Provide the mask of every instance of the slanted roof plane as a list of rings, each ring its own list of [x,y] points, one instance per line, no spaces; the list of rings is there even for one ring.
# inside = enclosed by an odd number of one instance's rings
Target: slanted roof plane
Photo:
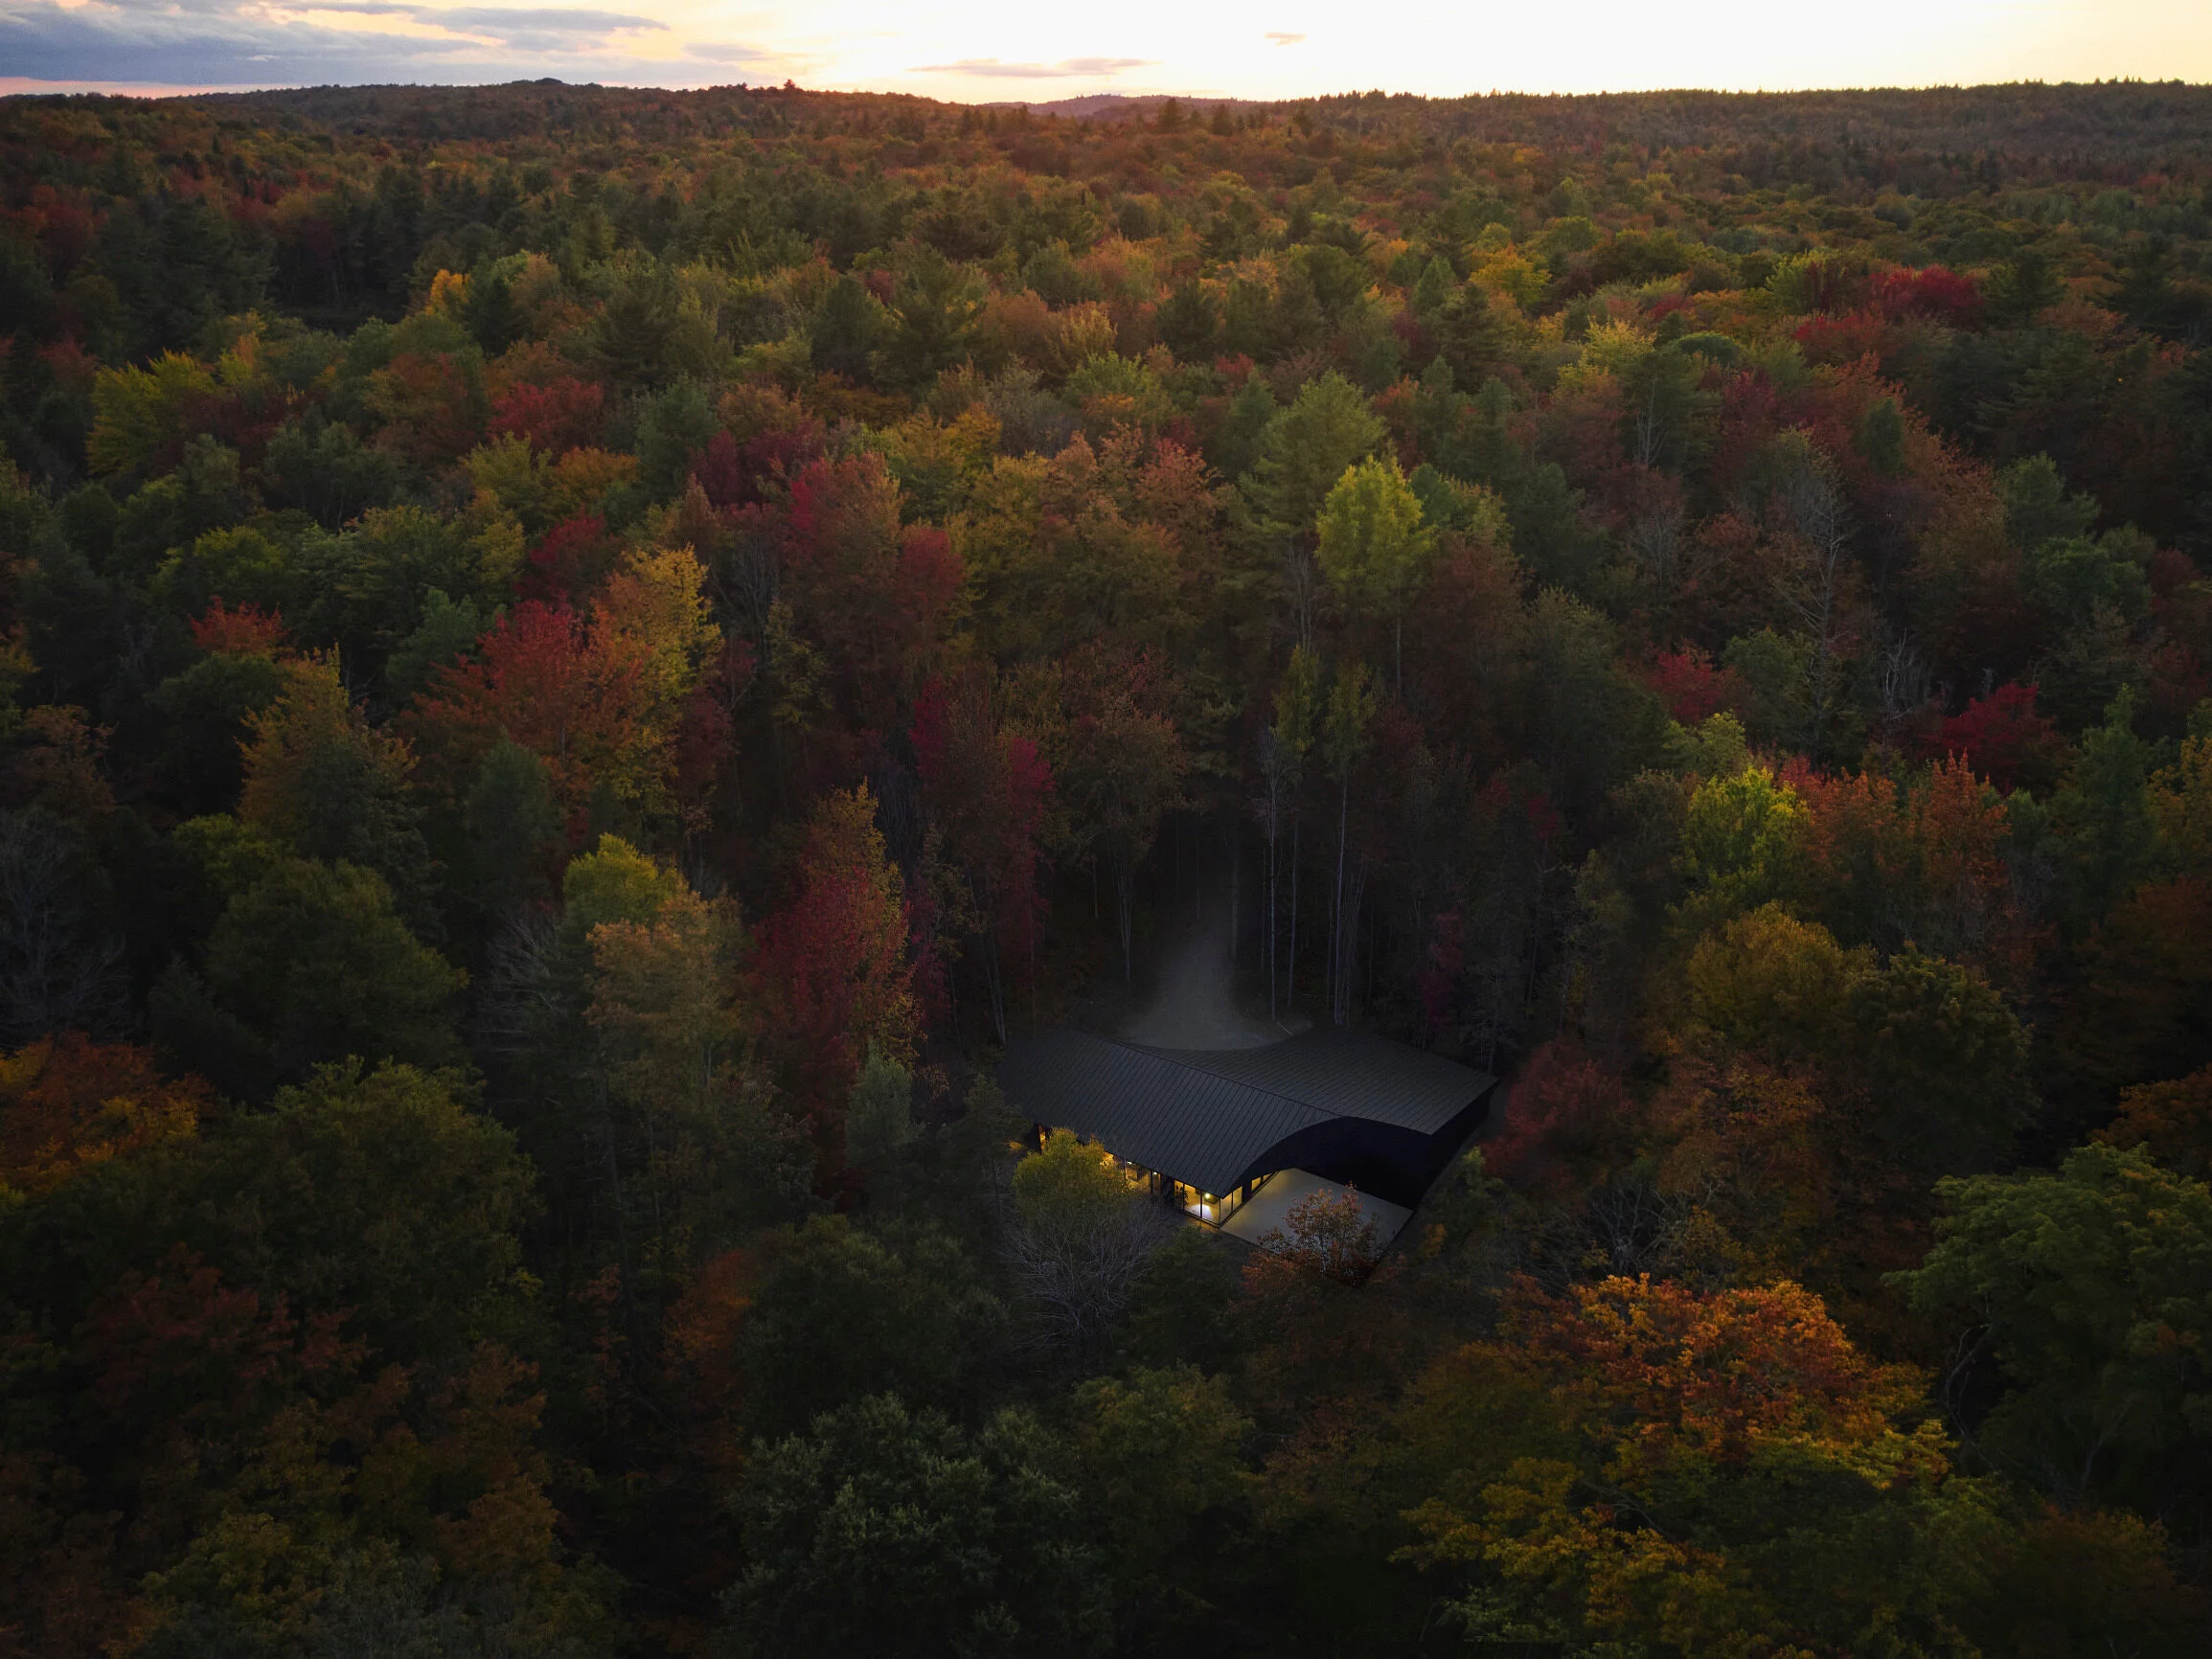
[[[1179,1064],[1283,1097],[1331,1116],[1357,1117],[1433,1134],[1445,1126],[1493,1079],[1452,1060],[1375,1034],[1335,1030],[1315,1030],[1260,1048],[1210,1051],[1145,1049]]]
[[[1075,1130],[1127,1160],[1211,1193],[1226,1193],[1254,1175],[1281,1166],[1269,1157],[1294,1138],[1350,1119],[1433,1138],[1449,1129],[1490,1089],[1494,1079],[1449,1060],[1364,1034],[1314,1031],[1259,1050],[1187,1051],[1148,1048],[1062,1028],[1012,1044],[998,1074],[1009,1099],[1034,1121]]]

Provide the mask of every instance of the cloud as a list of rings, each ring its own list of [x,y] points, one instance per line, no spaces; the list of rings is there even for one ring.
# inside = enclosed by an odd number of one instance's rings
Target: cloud
[[[442,7],[399,0],[93,0],[70,9],[43,0],[0,0],[0,61],[13,75],[34,80],[138,82],[175,85],[265,85],[387,81],[484,82],[548,76],[583,80],[667,69],[627,57],[627,42],[668,26],[646,16],[586,8]],[[335,28],[311,20],[317,11],[371,19],[387,16],[413,29],[404,34],[371,28]],[[422,34],[423,24],[445,33]]]
[[[1278,47],[1291,46],[1305,41],[1308,37],[1305,34],[1277,31],[1268,31],[1263,36],[1270,43]]]
[[[1152,66],[1156,60],[1123,57],[1088,57],[1064,59],[1055,64],[1030,63],[1006,63],[994,58],[962,59],[952,63],[917,66],[914,73],[947,74],[990,79],[1035,80],[1110,77],[1128,70]]]
[[[689,44],[686,49],[689,56],[695,58],[720,64],[737,64],[759,63],[778,67],[789,66],[803,61],[793,55],[767,48],[761,48],[733,43],[700,42]]]
[[[490,38],[513,50],[536,53],[611,45],[615,36],[645,32],[667,32],[667,24],[640,16],[583,9],[521,9],[460,8],[447,10],[426,9],[417,13],[417,19],[456,33]]]
[[[667,30],[668,24],[642,16],[580,8],[510,9],[478,7],[447,8],[410,3],[405,0],[299,0],[292,4],[279,4],[280,11],[296,14],[325,13],[401,16],[458,34],[478,35],[512,44],[523,40],[598,40],[620,33]]]

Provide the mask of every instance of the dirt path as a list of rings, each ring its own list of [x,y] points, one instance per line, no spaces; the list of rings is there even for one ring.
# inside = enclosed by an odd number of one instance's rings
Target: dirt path
[[[1158,991],[1152,1003],[1119,1032],[1124,1040],[1152,1046],[1194,1050],[1214,1050],[1260,1047],[1281,1038],[1283,1032],[1270,1032],[1264,1021],[1248,1020],[1235,1006],[1225,933],[1211,929],[1188,939],[1163,965]]]

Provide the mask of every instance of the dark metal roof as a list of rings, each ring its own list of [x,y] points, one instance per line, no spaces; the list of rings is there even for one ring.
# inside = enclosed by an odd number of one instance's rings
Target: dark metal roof
[[[1309,1033],[1262,1049],[1202,1052],[1149,1049],[1063,1028],[1012,1043],[998,1070],[1008,1099],[1035,1122],[1073,1129],[1133,1163],[1216,1193],[1228,1192],[1263,1162],[1269,1149],[1297,1132],[1337,1118],[1352,1117],[1436,1134],[1492,1084],[1489,1076],[1382,1038],[1334,1031]]]
[[[1000,1081],[1010,1101],[1036,1122],[1073,1129],[1133,1163],[1217,1193],[1234,1187],[1256,1157],[1296,1131],[1325,1120],[1326,1114],[1289,1100],[1187,1066],[1160,1054],[1071,1030],[1058,1030],[1012,1043],[999,1066]]]
[[[1357,1117],[1436,1134],[1494,1080],[1452,1060],[1375,1034],[1325,1028],[1312,1030],[1262,1048],[1216,1051],[1147,1050],[1178,1063],[1283,1097],[1331,1116]]]

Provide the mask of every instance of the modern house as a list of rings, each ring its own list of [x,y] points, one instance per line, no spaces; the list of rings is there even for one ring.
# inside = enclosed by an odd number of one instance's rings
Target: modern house
[[[1009,1102],[1041,1130],[1066,1128],[1102,1147],[1162,1200],[1214,1225],[1225,1223],[1278,1172],[1301,1170],[1410,1212],[1484,1116],[1497,1079],[1455,1062],[1373,1034],[1317,1029],[1265,1047],[1200,1051],[1147,1047],[1061,1028],[1014,1042],[1001,1062],[998,1077]]]

